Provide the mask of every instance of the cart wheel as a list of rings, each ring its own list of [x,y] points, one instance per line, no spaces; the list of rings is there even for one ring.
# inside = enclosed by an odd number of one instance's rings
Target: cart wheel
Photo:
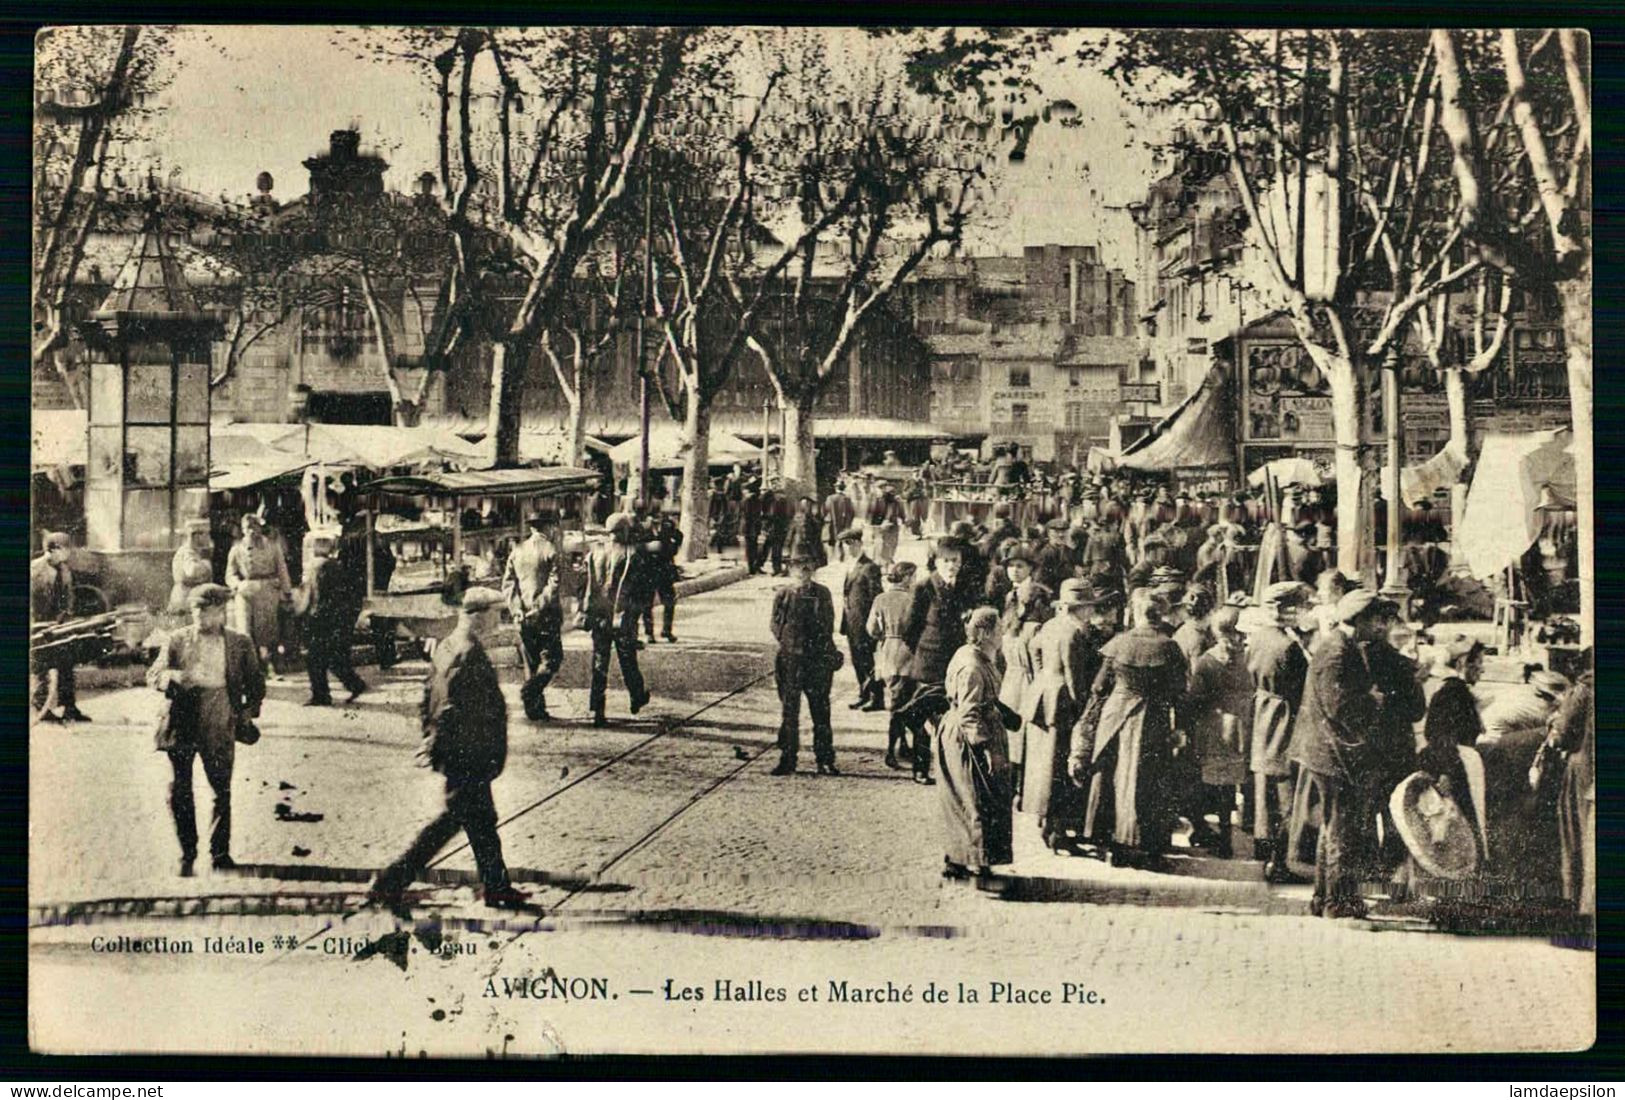
[[[105,593],[94,585],[75,585],[73,591],[74,611],[77,616],[89,616],[103,614],[111,610],[111,605]]]

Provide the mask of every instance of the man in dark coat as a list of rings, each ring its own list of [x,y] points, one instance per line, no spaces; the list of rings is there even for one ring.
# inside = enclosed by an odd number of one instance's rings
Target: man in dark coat
[[[1568,754],[1559,795],[1558,824],[1561,843],[1561,866],[1564,895],[1582,916],[1596,913],[1596,825],[1595,720],[1593,673],[1589,668],[1581,674],[1552,719],[1552,742],[1556,748]]]
[[[1053,592],[1058,592],[1063,581],[1074,578],[1075,553],[1067,541],[1068,525],[1064,519],[1055,519],[1046,524],[1046,544],[1038,551],[1035,566],[1035,576],[1039,583]]]
[[[1127,569],[1127,553],[1120,525],[1111,521],[1104,515],[1091,523],[1083,558],[1085,575],[1096,589],[1120,589]]]
[[[563,564],[556,548],[545,532],[557,523],[557,514],[543,510],[529,520],[530,536],[509,554],[502,577],[502,588],[512,618],[518,627],[519,643],[527,678],[519,693],[527,719],[534,721],[549,720],[544,691],[563,664],[563,614],[559,588]]]
[[[30,570],[31,619],[35,625],[63,622],[72,617],[74,612],[73,576],[68,564],[71,553],[71,540],[66,533],[55,532],[45,535],[43,555],[32,563]],[[31,700],[34,712],[41,722],[87,722],[91,720],[77,708],[74,667],[71,657],[49,655],[33,660],[34,686]],[[54,703],[62,708],[60,718],[52,709],[52,673],[56,676]]]
[[[430,767],[445,777],[445,805],[401,857],[382,870],[370,888],[369,898],[400,913],[404,911],[403,893],[447,842],[460,831],[466,834],[476,862],[486,905],[515,908],[527,899],[510,884],[502,850],[490,783],[504,770],[507,751],[507,713],[498,677],[481,640],[495,629],[504,598],[493,589],[475,587],[465,591],[457,628],[435,647],[421,705],[423,739],[416,758],[420,766]]]
[[[868,632],[869,615],[875,601],[883,592],[882,568],[865,554],[863,545],[864,531],[853,525],[839,534],[842,556],[853,559],[844,580],[842,616],[839,629],[846,636],[859,689],[858,697],[850,705],[852,709],[884,710],[884,685],[874,676],[875,642]]]
[[[1300,781],[1312,784],[1321,808],[1322,825],[1318,840],[1312,912],[1330,917],[1359,917],[1367,911],[1359,891],[1360,879],[1377,861],[1375,827],[1380,808],[1394,784],[1386,782],[1395,767],[1389,759],[1393,730],[1423,716],[1421,689],[1411,669],[1408,684],[1401,682],[1403,658],[1382,652],[1398,608],[1369,590],[1357,589],[1340,598],[1337,606],[1338,630],[1328,635],[1313,653],[1291,753],[1304,772]]]
[[[584,619],[592,638],[593,652],[589,701],[595,727],[607,725],[605,713],[611,650],[615,650],[629,697],[631,713],[637,714],[650,698],[637,659],[637,624],[652,593],[646,557],[641,546],[635,544],[634,518],[624,512],[610,516],[607,525],[612,540],[609,545],[597,547],[589,557]]]
[[[791,522],[791,504],[780,491],[770,489],[764,494],[762,511],[765,542],[758,562],[759,566],[764,559],[771,560],[773,576],[785,576],[784,552]]]
[[[831,680],[840,659],[833,642],[834,620],[833,600],[829,589],[813,580],[816,564],[814,557],[803,553],[792,560],[792,583],[776,591],[771,616],[771,628],[778,646],[775,669],[781,705],[779,736],[780,761],[771,774],[779,776],[794,774],[799,750],[799,717],[801,697],[806,697],[812,728],[817,771],[821,775],[836,775],[830,707]]]
[[[910,678],[914,685],[914,695],[909,704],[908,724],[914,735],[914,777],[917,783],[929,784],[930,746],[928,723],[934,717],[922,696],[941,694],[949,662],[965,641],[964,610],[958,581],[966,545],[950,535],[936,543],[933,573],[915,586],[903,638],[912,656]]]
[[[828,495],[824,505],[825,519],[828,525],[827,536],[832,546],[839,548],[839,534],[852,526],[856,514],[855,505],[846,490],[846,481],[844,477],[837,480],[835,490]]]
[[[813,560],[816,568],[821,568],[828,563],[828,554],[823,540],[822,520],[813,497],[803,496],[797,500],[786,538],[786,554],[792,561],[798,557],[806,556]]]
[[[251,639],[225,628],[229,589],[212,583],[196,587],[189,596],[194,624],[167,635],[146,675],[147,684],[165,695],[155,738],[156,750],[167,753],[174,772],[168,799],[181,851],[180,876],[193,876],[198,840],[193,791],[193,762],[200,754],[213,797],[209,843],[212,867],[227,871],[237,866],[230,855],[231,785],[237,735],[243,725],[258,715],[265,693],[264,671]]]
[[[1012,518],[1011,505],[1005,501],[995,505],[994,514],[997,521],[993,527],[980,541],[978,549],[985,561],[990,563],[1002,561],[1002,550],[1008,542],[1020,540],[1020,530]]]
[[[653,595],[658,597],[662,607],[662,637],[668,642],[677,642],[673,631],[677,596],[675,587],[679,574],[677,555],[685,539],[671,513],[662,512],[649,534],[647,545]],[[655,639],[653,624],[653,598],[643,610],[645,633],[651,644]]]
[[[354,670],[351,663],[351,636],[355,621],[356,605],[351,590],[353,576],[333,553],[341,533],[335,528],[317,531],[312,542],[312,553],[315,559],[312,575],[306,580],[308,599],[305,614],[305,639],[307,672],[312,692],[306,706],[330,706],[332,702],[328,678],[330,670],[350,693],[348,701],[353,702],[367,689],[367,685]]]
[[[741,489],[742,495],[739,507],[741,519],[742,534],[748,571],[752,574],[760,573],[762,568],[762,530],[765,501],[754,482],[746,482]]]
[[[967,521],[958,521],[952,526],[951,535],[962,545],[962,558],[957,585],[959,590],[961,607],[966,611],[988,603],[987,588],[991,562],[981,551],[974,526]]]

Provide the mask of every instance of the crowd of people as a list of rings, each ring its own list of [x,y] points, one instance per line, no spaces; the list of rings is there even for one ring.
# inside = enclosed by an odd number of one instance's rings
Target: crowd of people
[[[1022,828],[1053,852],[1160,870],[1175,847],[1259,860],[1271,881],[1312,880],[1315,913],[1357,917],[1373,894],[1461,897],[1463,884],[1594,912],[1594,733],[1589,672],[1575,684],[1540,668],[1484,709],[1473,692],[1484,648],[1465,636],[1429,637],[1405,622],[1403,608],[1338,574],[1320,545],[1332,519],[1314,499],[1288,495],[1278,524],[1248,494],[1193,496],[1068,475],[1048,512],[1003,499],[981,525],[961,519],[933,543],[923,571],[897,554],[900,533],[923,522],[887,476],[849,475],[825,501],[787,498],[740,472],[720,484],[715,533],[726,540],[737,515],[751,572],[789,573],[771,607],[780,711],[778,777],[797,771],[801,702],[809,711],[817,773],[837,776],[830,696],[844,637],[858,686],[850,708],[889,713],[885,764],[936,790],[945,836],[944,875],[996,890]],[[505,557],[500,587],[463,590],[458,628],[434,651],[423,697],[424,761],[446,775],[446,810],[374,886],[377,897],[393,905],[418,869],[459,829],[468,832],[488,898],[511,902],[489,788],[505,761],[507,715],[484,644],[504,606],[516,624],[525,667],[520,699],[528,720],[548,720],[547,688],[564,660],[563,554],[548,536],[559,518],[544,510],[528,518],[531,534]],[[252,743],[278,611],[291,584],[285,550],[251,513],[226,559],[226,585],[214,584],[207,526],[199,524],[175,555],[171,607],[189,609],[191,625],[170,634],[147,678],[167,698],[156,744],[175,764],[170,802],[186,876],[198,857],[191,764],[200,755],[215,798],[209,841],[213,865],[230,868],[230,776],[236,743]],[[673,643],[680,533],[669,510],[636,508],[605,517],[608,541],[591,552],[575,625],[592,636],[591,719],[605,726],[611,655],[618,661],[633,715],[651,699],[638,663],[640,621],[652,644],[655,602],[663,603],[662,638]],[[301,587],[312,705],[328,705],[330,672],[356,697],[367,688],[350,665],[350,635],[359,609],[355,541],[341,528],[313,532],[314,567]],[[35,619],[67,615],[63,537],[51,535],[32,575]],[[1252,598],[1255,557],[1265,526],[1284,534],[1282,579]],[[847,563],[839,599],[814,576],[833,558]],[[994,481],[1020,489],[1032,475],[1006,461]],[[55,671],[56,695],[75,719],[71,676]]]
[[[1404,609],[1304,554],[1254,601],[1245,555],[1257,517],[1221,513],[1203,543],[1171,537],[1187,512],[1216,505],[1155,492],[1126,506],[1108,488],[1082,494],[1092,511],[1081,523],[1076,513],[1022,530],[1002,503],[988,526],[961,521],[933,544],[923,578],[866,525],[854,524],[835,537],[849,565],[839,605],[811,577],[821,557],[798,552],[796,583],[780,594],[774,618],[783,664],[834,671],[833,635],[844,634],[860,688],[851,707],[891,712],[885,762],[938,789],[947,841],[944,875],[998,885],[993,868],[1010,861],[1014,829],[1030,828],[1051,851],[1162,870],[1176,842],[1223,860],[1245,850],[1273,881],[1312,880],[1314,911],[1333,918],[1361,915],[1371,897],[1502,896],[1588,911],[1595,896],[1588,846],[1594,778],[1589,674],[1577,684],[1539,668],[1483,710],[1471,689],[1482,668],[1484,646],[1462,635],[1431,635],[1405,620]],[[835,772],[825,676],[808,697],[821,773]],[[786,695],[779,774],[794,771],[797,709]]]

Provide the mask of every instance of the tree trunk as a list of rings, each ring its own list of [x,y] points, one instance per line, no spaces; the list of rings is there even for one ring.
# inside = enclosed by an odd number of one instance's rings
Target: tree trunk
[[[1595,525],[1594,510],[1592,403],[1593,354],[1592,343],[1592,265],[1588,257],[1577,277],[1557,284],[1563,310],[1576,479],[1582,644],[1594,643],[1595,585],[1597,579],[1594,540]]]
[[[565,464],[578,467],[583,465],[586,450],[584,425],[585,415],[584,403],[579,386],[573,394],[567,394]]]
[[[782,457],[782,472],[787,492],[817,496],[815,424],[816,424],[815,397],[798,396],[784,405],[785,422]]]
[[[525,357],[520,349],[502,340],[492,346],[491,394],[487,433],[490,440],[492,465],[499,468],[516,466],[520,463],[519,447],[524,387]]]
[[[681,560],[689,562],[701,560],[707,556],[709,547],[709,436],[711,421],[709,402],[703,399],[696,384],[686,387],[684,437],[689,449],[684,461],[679,527],[683,540]]]
[[[1446,446],[1467,459],[1468,465],[1464,466],[1451,488],[1451,531],[1457,531],[1464,516],[1468,484],[1468,474],[1474,454],[1472,443],[1471,412],[1466,390],[1466,373],[1458,368],[1444,370],[1446,393],[1449,411],[1449,439]],[[1452,557],[1458,559],[1461,552],[1460,543],[1452,539]]]
[[[423,411],[423,403],[402,398],[394,402],[393,415],[395,426],[409,428],[417,427],[421,422]]]
[[[1337,493],[1337,567],[1339,571],[1372,587],[1376,587],[1375,532],[1372,485],[1364,455],[1364,388],[1353,362],[1335,356],[1330,358],[1328,376],[1331,388],[1333,425],[1336,439],[1335,470]]]

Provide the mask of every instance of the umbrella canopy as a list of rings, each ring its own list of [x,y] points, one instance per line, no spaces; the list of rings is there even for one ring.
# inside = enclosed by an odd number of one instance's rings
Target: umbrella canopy
[[[263,451],[256,453],[255,444],[286,454],[300,455],[315,463],[379,470],[428,462],[478,463],[486,456],[482,445],[470,443],[448,429],[429,427],[399,427],[383,425],[297,424],[235,424],[214,429],[211,439],[211,448],[225,448],[218,461],[228,462],[250,457],[263,457]]]
[[[682,467],[688,452],[688,445],[681,428],[673,423],[651,427],[650,440],[650,468],[673,469]],[[762,454],[760,448],[749,445],[731,433],[713,428],[709,437],[708,462],[710,466],[727,466],[758,460]],[[613,463],[623,466],[634,466],[640,461],[641,440],[638,436],[612,447],[609,453]]]
[[[1517,561],[1539,536],[1543,526],[1542,489],[1551,489],[1551,495],[1569,503],[1576,499],[1576,479],[1570,429],[1521,434],[1490,434],[1484,439],[1469,492],[1464,516],[1456,536],[1473,577],[1488,578]]]
[[[1272,476],[1278,485],[1300,485],[1313,488],[1322,485],[1323,479],[1313,462],[1301,457],[1283,457],[1266,463],[1248,475],[1248,484],[1254,488],[1264,486],[1267,476]]]

